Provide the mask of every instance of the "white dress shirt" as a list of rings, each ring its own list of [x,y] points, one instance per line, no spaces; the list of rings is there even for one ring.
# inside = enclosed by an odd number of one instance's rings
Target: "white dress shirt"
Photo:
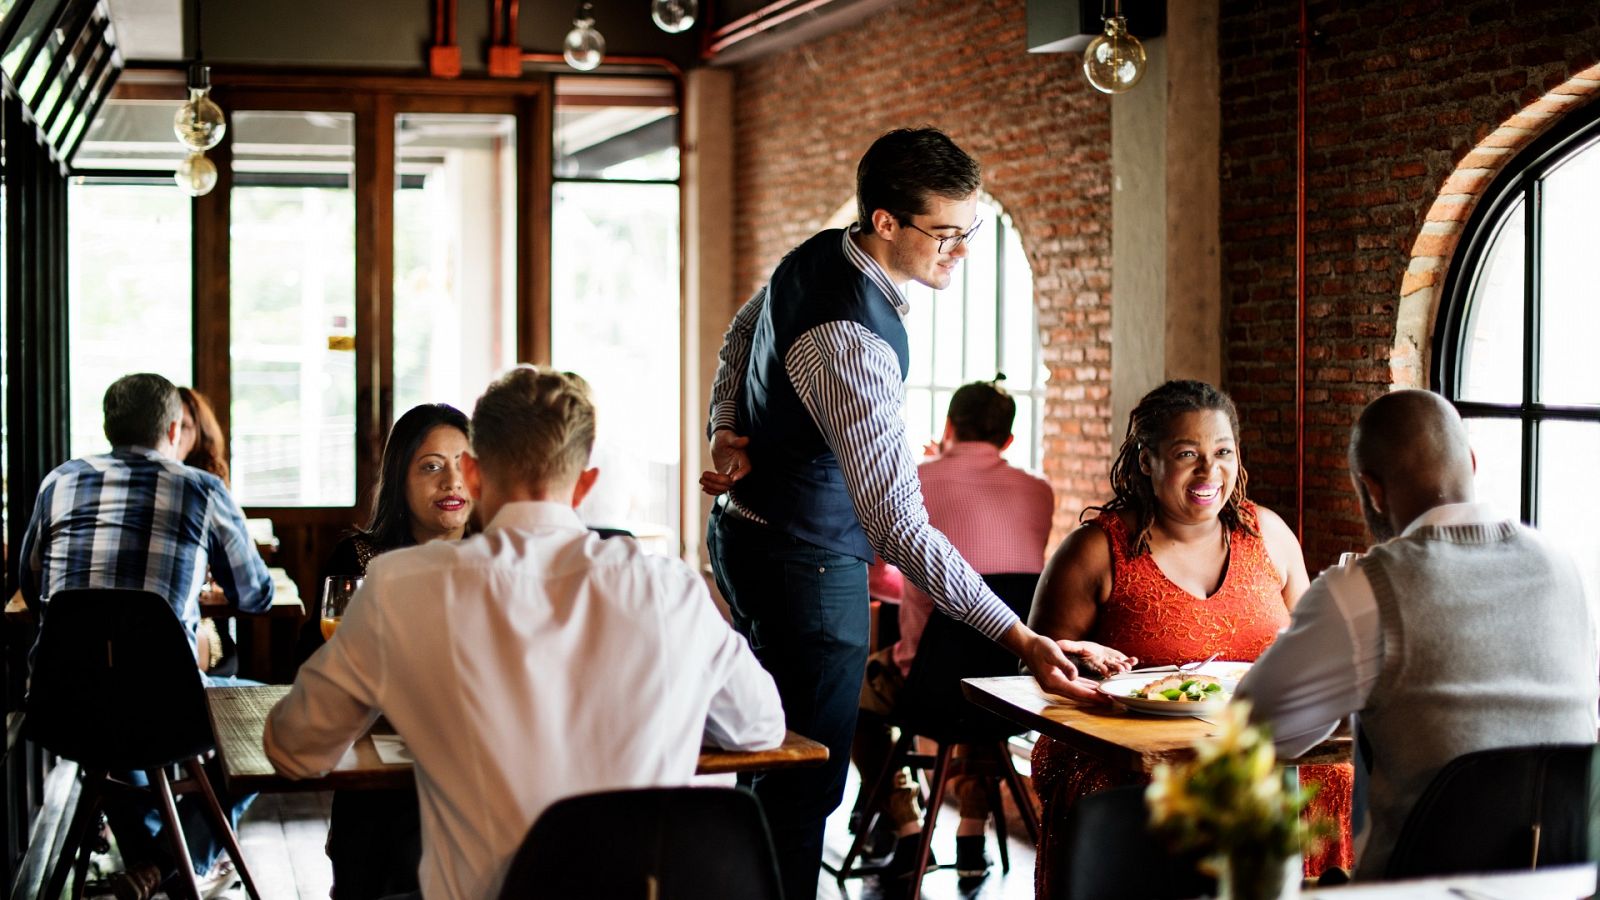
[[[1329,737],[1341,719],[1364,708],[1382,669],[1383,647],[1378,606],[1371,584],[1359,565],[1352,562],[1325,569],[1296,604],[1290,626],[1257,661],[1240,684],[1236,694],[1251,701],[1272,723],[1277,753],[1282,757],[1298,757]],[[1414,519],[1401,534],[1402,538],[1424,527],[1495,523],[1504,520],[1489,504],[1463,503],[1436,506]]]
[[[694,775],[703,736],[723,748],[752,750],[776,747],[786,734],[781,703],[773,681],[715,607],[700,576],[679,560],[643,554],[630,538],[602,540],[588,531],[570,508],[556,503],[524,502],[505,505],[482,534],[459,543],[435,542],[375,558],[337,633],[301,669],[292,690],[269,715],[263,744],[275,767],[294,778],[326,774],[381,712],[393,724],[414,755],[424,841],[419,883],[428,900],[483,900],[497,895],[511,858],[534,820],[554,801],[574,794],[619,788],[688,783]]]

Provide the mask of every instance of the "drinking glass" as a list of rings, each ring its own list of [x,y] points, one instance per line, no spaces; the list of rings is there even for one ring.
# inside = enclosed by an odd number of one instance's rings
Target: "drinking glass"
[[[324,579],[320,627],[324,640],[330,640],[338,626],[349,604],[362,582],[361,577],[347,576],[331,576]]]

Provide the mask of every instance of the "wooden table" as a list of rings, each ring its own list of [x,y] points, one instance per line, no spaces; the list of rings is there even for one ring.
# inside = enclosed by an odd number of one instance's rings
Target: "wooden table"
[[[266,756],[261,741],[268,712],[289,690],[289,685],[271,685],[255,687],[209,688],[206,693],[219,758],[228,787],[236,793],[409,788],[415,783],[411,764],[382,763],[370,734],[394,733],[381,718],[371,733],[362,737],[328,775],[314,779],[290,779],[275,772]],[[790,731],[782,745],[774,750],[741,752],[708,748],[701,751],[697,774],[721,774],[819,765],[829,757],[826,746]]]
[[[1304,900],[1476,900],[1576,900],[1593,895],[1596,883],[1594,863],[1546,868],[1535,871],[1490,874],[1460,875],[1425,879],[1350,885],[1331,888],[1308,890],[1301,895]]]
[[[268,680],[292,677],[292,649],[306,610],[295,583],[284,569],[271,566],[269,570],[274,582],[274,596],[268,609],[261,613],[241,613],[231,604],[200,604],[201,616],[219,619],[236,618],[238,622],[237,641],[240,657],[239,675],[259,680]]]
[[[1022,724],[1127,771],[1148,775],[1158,763],[1175,763],[1193,758],[1193,743],[1218,731],[1216,725],[1191,717],[1162,717],[1127,711],[1119,707],[1090,705],[1055,699],[1043,693],[1031,675],[964,679],[963,690],[968,699],[984,709]],[[1289,764],[1300,765],[1349,762],[1352,743],[1348,735],[1335,735],[1298,759],[1284,761]]]

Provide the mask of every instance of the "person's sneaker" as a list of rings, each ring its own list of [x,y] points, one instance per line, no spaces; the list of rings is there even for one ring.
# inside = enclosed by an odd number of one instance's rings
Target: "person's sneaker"
[[[986,877],[993,863],[986,852],[985,835],[958,836],[956,840],[957,849],[956,856],[956,866],[958,877],[964,879],[980,879]]]
[[[227,895],[230,890],[241,883],[231,861],[225,857],[218,860],[204,876],[198,878],[199,897],[203,900],[219,900]]]

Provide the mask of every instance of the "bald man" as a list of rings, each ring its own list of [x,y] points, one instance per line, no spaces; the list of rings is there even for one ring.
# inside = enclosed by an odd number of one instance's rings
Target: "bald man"
[[[1573,563],[1536,532],[1474,501],[1474,459],[1461,418],[1445,400],[1425,391],[1399,391],[1369,403],[1351,432],[1349,467],[1375,545],[1360,559],[1329,569],[1316,579],[1293,611],[1292,625],[1255,664],[1237,694],[1253,702],[1253,719],[1271,724],[1280,756],[1298,756],[1324,739],[1344,716],[1357,712],[1370,766],[1356,771],[1357,810],[1366,810],[1356,827],[1357,878],[1381,878],[1406,816],[1432,778],[1449,761],[1467,752],[1546,743],[1591,743],[1596,739],[1599,661],[1594,618]]]

